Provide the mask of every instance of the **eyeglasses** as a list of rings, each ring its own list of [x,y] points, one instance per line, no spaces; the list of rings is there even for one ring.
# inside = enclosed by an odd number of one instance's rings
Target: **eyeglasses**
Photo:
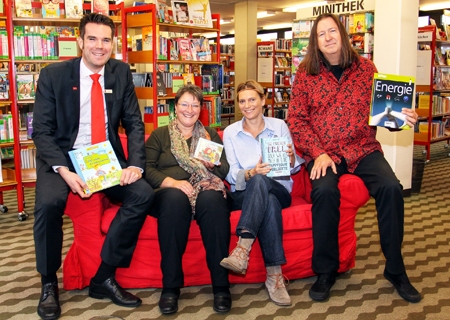
[[[191,104],[184,102],[180,103],[179,102],[178,106],[184,109],[187,109],[190,105],[193,109],[197,109],[201,107],[200,106],[199,104]]]
[[[52,2],[54,4],[58,4],[59,2],[59,0],[42,0],[43,5],[44,4],[49,4],[47,3]]]

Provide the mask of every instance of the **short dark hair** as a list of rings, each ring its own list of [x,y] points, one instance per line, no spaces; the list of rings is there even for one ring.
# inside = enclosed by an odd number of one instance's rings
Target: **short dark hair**
[[[85,26],[89,23],[93,23],[100,24],[111,27],[111,39],[115,38],[114,37],[115,30],[116,26],[111,18],[102,14],[94,13],[88,13],[90,14],[86,14],[81,18],[79,28],[80,36],[83,40],[84,39],[85,31]]]
[[[325,13],[318,16],[315,21],[311,30],[307,52],[304,59],[298,68],[303,68],[309,74],[315,75],[319,74],[322,61],[329,67],[329,63],[320,50],[318,44],[317,26],[320,21],[327,18],[332,18],[337,25],[341,38],[342,47],[341,48],[341,57],[339,66],[345,69],[355,62],[359,60],[359,55],[352,47],[350,43],[348,34],[344,26],[336,15],[329,13]]]
[[[201,105],[202,107],[204,98],[203,97],[203,93],[200,87],[197,86],[192,84],[187,84],[180,88],[179,88],[177,92],[174,100],[175,104],[176,105],[183,94],[188,93],[195,97],[200,103],[200,107]]]

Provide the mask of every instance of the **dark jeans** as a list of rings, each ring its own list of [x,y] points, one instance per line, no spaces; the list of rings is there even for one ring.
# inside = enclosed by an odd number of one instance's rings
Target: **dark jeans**
[[[286,263],[282,240],[283,229],[281,212],[283,208],[289,207],[291,203],[291,196],[284,186],[274,180],[263,175],[258,174],[247,181],[246,190],[242,191],[237,191],[233,193],[233,210],[242,210],[241,216],[236,229],[237,235],[241,235],[242,230],[246,230],[258,237],[265,264],[267,266],[276,266]]]
[[[158,233],[161,256],[161,268],[163,276],[163,288],[181,288],[184,284],[184,276],[182,266],[182,257],[187,246],[189,231],[192,219],[192,211],[187,195],[179,189],[173,188],[163,188],[156,191],[155,203],[150,214],[158,219]],[[222,192],[208,190],[200,192],[197,198],[194,218],[199,226],[206,253],[206,260],[211,276],[212,286],[229,286],[228,270],[220,266],[220,261],[229,255],[230,231],[230,199],[224,199]]]
[[[404,231],[403,227],[404,217],[404,202],[402,194],[402,187],[388,163],[379,151],[375,151],[362,159],[353,173],[362,179],[370,194],[375,199],[381,247],[386,260],[386,269],[393,274],[399,274],[404,272],[405,268],[401,252]],[[311,193],[312,203],[313,239],[314,244],[312,264],[313,271],[318,274],[337,271],[339,267],[338,227],[340,218],[339,208],[340,204],[340,192],[338,188],[338,182],[341,175],[348,173],[346,161],[342,160],[341,164],[336,165],[338,174],[334,174],[329,167],[325,176],[312,181],[313,189]],[[307,167],[309,173],[314,163],[312,160]]]
[[[37,271],[43,275],[55,274],[61,265],[61,261],[63,234],[62,228],[64,211],[68,195],[70,191],[65,181],[46,164],[37,157],[37,171],[34,231]],[[111,266],[120,267],[129,267],[140,231],[152,204],[154,197],[154,192],[152,188],[143,178],[127,186],[115,186],[101,191],[109,198],[122,204],[110,226],[103,245],[101,253],[102,260]]]

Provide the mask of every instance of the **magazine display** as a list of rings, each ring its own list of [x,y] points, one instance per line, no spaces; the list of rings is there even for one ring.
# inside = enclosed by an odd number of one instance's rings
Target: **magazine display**
[[[415,77],[394,75],[390,74],[375,73],[373,81],[372,93],[369,120],[369,125],[374,126],[378,126],[395,129],[402,129],[406,130],[410,128],[406,123],[406,115],[401,112],[403,108],[412,108],[412,104],[415,93],[414,90]]]
[[[288,139],[287,137],[275,137],[273,138],[261,138],[262,158],[262,163],[268,163],[272,169],[267,175],[267,177],[290,176],[290,159],[286,152],[287,149]]]
[[[220,163],[220,160],[223,149],[223,145],[220,144],[203,138],[200,138],[194,153],[194,158],[210,162],[216,165]]]
[[[109,141],[107,141],[70,151],[68,152],[76,172],[88,186],[88,189],[84,190],[86,194],[92,193],[120,184],[120,180],[122,169],[114,151]]]

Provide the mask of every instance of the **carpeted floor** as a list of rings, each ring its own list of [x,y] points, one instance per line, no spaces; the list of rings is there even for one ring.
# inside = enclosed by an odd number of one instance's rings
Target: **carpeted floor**
[[[358,238],[356,267],[348,273],[341,275],[332,290],[330,300],[321,303],[310,301],[308,290],[316,277],[292,281],[288,287],[294,304],[290,307],[279,307],[270,302],[262,284],[232,286],[233,304],[232,311],[225,315],[216,314],[212,309],[212,295],[210,287],[191,287],[182,289],[178,313],[172,316],[162,316],[158,310],[159,289],[143,289],[131,291],[143,299],[143,305],[135,310],[116,306],[108,300],[96,300],[88,297],[86,289],[79,291],[59,291],[63,314],[60,319],[66,320],[79,319],[230,319],[282,319],[286,318],[316,320],[376,320],[388,319],[431,320],[450,319],[450,213],[450,158],[446,155],[450,150],[444,148],[444,142],[432,145],[431,160],[426,166],[421,192],[405,199],[405,224],[404,255],[409,277],[423,295],[423,300],[417,304],[411,304],[401,299],[387,280],[383,278],[384,258],[380,250],[374,202],[370,200],[358,213],[355,227]],[[26,209],[31,216],[24,222],[17,221],[17,203],[14,192],[4,192],[5,202],[9,209],[8,213],[0,214],[0,320],[39,319],[36,313],[37,301],[40,294],[40,279],[35,270],[35,262],[32,229],[33,222],[32,207],[34,200],[34,189],[26,189]],[[70,219],[65,218],[64,256],[74,236]],[[414,157],[423,159],[422,148],[415,147]]]

